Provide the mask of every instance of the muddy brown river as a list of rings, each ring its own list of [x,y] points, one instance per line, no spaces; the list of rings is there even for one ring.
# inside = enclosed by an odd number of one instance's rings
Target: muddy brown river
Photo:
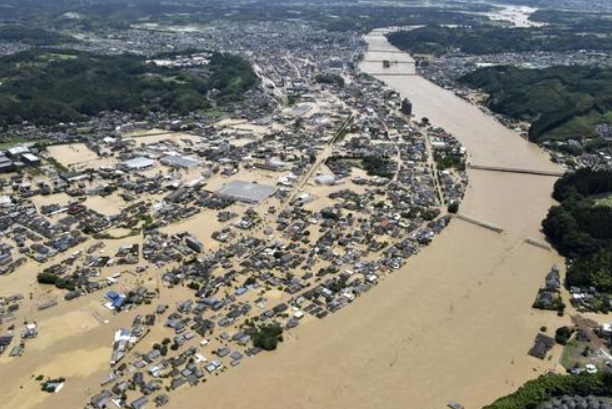
[[[539,231],[540,222],[552,203],[550,196],[555,178],[471,170],[469,186],[460,213],[501,227],[505,231],[500,234],[457,219],[426,249],[408,262],[406,266],[349,307],[320,322],[303,326],[275,352],[244,363],[242,367],[210,381],[208,386],[177,394],[170,406],[174,408],[227,407],[236,408],[443,409],[449,400],[459,401],[469,409],[478,408],[515,389],[525,381],[557,367],[558,353],[550,360],[540,361],[526,355],[535,335],[543,325],[552,332],[561,321],[556,315],[531,309],[535,294],[553,263],[563,264],[555,253],[524,243],[525,238],[543,239]],[[471,164],[543,170],[559,170],[538,147],[524,140],[466,101],[418,76],[377,76],[412,101],[417,118],[423,116],[455,135],[469,150]],[[365,37],[372,51],[364,60],[410,61],[410,56],[392,47],[379,31]],[[382,64],[363,62],[362,69],[373,74],[382,73]],[[396,64],[388,70],[407,70],[408,64]]]

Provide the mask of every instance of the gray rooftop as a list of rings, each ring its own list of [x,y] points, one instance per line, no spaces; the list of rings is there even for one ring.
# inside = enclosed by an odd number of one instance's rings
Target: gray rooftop
[[[129,169],[134,169],[134,170],[147,168],[153,166],[155,163],[155,161],[151,159],[144,157],[137,157],[132,159],[124,161],[122,164],[125,167]]]
[[[240,201],[250,203],[259,203],[276,192],[276,188],[270,185],[260,184],[242,181],[233,181],[228,183],[216,192],[221,196],[228,197]]]
[[[169,156],[165,156],[160,160],[164,165],[172,167],[176,167],[191,168],[197,166],[200,162],[195,159],[187,157],[177,156],[167,155]]]

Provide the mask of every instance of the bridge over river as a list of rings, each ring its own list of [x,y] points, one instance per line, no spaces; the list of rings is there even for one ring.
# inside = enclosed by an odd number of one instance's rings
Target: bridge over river
[[[504,167],[489,166],[475,165],[469,165],[470,170],[471,169],[494,172],[510,173],[527,174],[541,176],[562,177],[564,173],[559,171],[541,170],[527,169]]]

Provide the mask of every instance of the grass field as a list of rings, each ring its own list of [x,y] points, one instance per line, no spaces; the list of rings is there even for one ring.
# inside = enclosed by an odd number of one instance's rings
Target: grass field
[[[598,348],[590,342],[583,342],[572,338],[565,346],[560,361],[561,364],[564,368],[569,369],[576,367],[584,368],[586,364],[594,364],[598,367],[601,362],[601,356],[597,353]],[[585,357],[584,352],[588,348],[588,352]]]
[[[564,368],[569,369],[575,366],[576,363],[580,361],[579,357],[580,358],[584,357],[580,354],[584,349],[585,343],[582,343],[575,340],[570,340],[565,346],[562,355],[561,360],[561,364]]]
[[[24,143],[31,144],[39,142],[40,143],[48,142],[48,139],[28,139],[23,137],[16,136],[12,137],[0,137],[0,151],[4,151],[11,148],[24,144]]]
[[[570,121],[556,128],[545,134],[545,138],[557,140],[566,140],[570,138],[595,135],[595,127],[600,124],[605,123],[612,123],[612,111],[608,111],[603,114],[596,112],[591,112],[587,115],[573,117]]]

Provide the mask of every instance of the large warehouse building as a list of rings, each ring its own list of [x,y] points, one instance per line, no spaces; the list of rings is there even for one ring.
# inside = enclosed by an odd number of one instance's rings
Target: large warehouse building
[[[146,169],[151,168],[156,165],[156,161],[145,157],[135,157],[135,158],[127,160],[121,163],[122,168],[127,171],[138,171]]]
[[[220,189],[217,192],[218,195],[225,197],[231,198],[237,201],[248,203],[259,203],[272,195],[276,192],[276,187],[269,185],[254,183],[243,181],[233,181],[226,184]]]
[[[163,164],[170,167],[179,168],[191,169],[199,165],[200,161],[192,158],[180,156],[175,156],[169,155],[161,158],[160,161]]]

